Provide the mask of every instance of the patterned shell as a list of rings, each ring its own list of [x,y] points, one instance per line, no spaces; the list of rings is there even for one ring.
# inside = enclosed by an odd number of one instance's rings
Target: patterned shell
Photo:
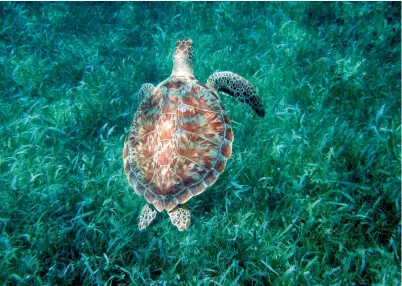
[[[203,192],[206,188],[214,183],[225,168],[227,159],[231,156],[233,136],[230,121],[217,95],[211,90],[196,80],[189,78],[171,77],[157,86],[152,93],[145,97],[139,107],[131,126],[129,134],[126,139],[123,153],[124,169],[130,184],[138,194],[145,197],[147,201],[155,206],[158,211],[171,210],[176,206]]]

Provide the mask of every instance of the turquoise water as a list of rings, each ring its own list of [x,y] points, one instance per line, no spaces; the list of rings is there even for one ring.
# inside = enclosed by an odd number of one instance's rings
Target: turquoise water
[[[1,2],[0,7],[0,225],[0,283],[7,285],[329,285],[400,285],[401,248],[401,155],[401,4],[397,2],[265,2],[155,2],[23,3]],[[158,84],[171,75],[173,54],[176,41],[185,37],[192,38],[195,56],[194,75],[203,85],[214,72],[231,71],[243,76],[254,85],[264,105],[265,117],[256,116],[249,107],[222,93],[218,95],[230,118],[234,139],[231,157],[219,179],[203,193],[190,199],[191,225],[181,233],[172,223],[167,212],[160,212],[148,227],[140,231],[137,226],[139,214],[146,201],[131,188],[124,173],[122,156],[124,141],[139,104],[138,91],[143,83]]]

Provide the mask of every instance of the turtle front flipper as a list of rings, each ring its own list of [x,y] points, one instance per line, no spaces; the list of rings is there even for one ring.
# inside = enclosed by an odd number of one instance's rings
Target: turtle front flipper
[[[230,72],[216,72],[208,78],[206,86],[220,92],[230,95],[234,97],[241,102],[247,103],[255,112],[258,116],[263,117],[265,116],[265,112],[263,104],[261,99],[258,95],[256,90],[252,84],[244,78],[234,73]]]
[[[138,93],[138,100],[140,104],[146,96],[151,95],[155,87],[151,84],[150,83],[146,83],[142,85]]]
[[[150,205],[148,204],[146,204],[142,209],[139,220],[138,228],[141,230],[145,228],[153,221],[156,216],[157,211]]]
[[[170,217],[172,224],[176,226],[180,231],[182,231],[188,228],[191,222],[191,215],[189,207],[186,205],[178,205],[178,206],[168,213]]]

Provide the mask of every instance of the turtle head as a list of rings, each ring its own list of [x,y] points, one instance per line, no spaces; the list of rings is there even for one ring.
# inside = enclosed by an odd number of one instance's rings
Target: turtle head
[[[173,65],[172,76],[189,76],[194,77],[193,71],[194,57],[194,53],[191,40],[187,38],[176,42],[175,50],[173,58]]]

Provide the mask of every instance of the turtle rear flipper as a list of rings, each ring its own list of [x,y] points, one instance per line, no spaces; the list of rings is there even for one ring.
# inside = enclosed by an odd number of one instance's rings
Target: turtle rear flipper
[[[265,112],[263,104],[261,99],[258,95],[256,90],[252,84],[244,78],[234,73],[230,72],[216,72],[208,78],[206,86],[220,92],[230,95],[234,97],[241,102],[248,104],[255,112],[258,116],[263,117],[265,116]]]
[[[141,230],[145,228],[153,221],[156,216],[157,211],[150,205],[148,204],[146,204],[142,209],[139,220],[138,228]]]
[[[189,207],[186,205],[178,205],[178,206],[168,213],[170,217],[172,224],[176,226],[180,231],[182,231],[188,228],[191,222],[191,216]]]

